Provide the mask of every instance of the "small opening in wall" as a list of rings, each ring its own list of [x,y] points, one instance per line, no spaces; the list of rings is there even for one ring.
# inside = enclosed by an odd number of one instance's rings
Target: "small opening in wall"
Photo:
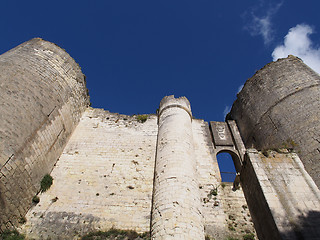
[[[220,171],[222,182],[233,182],[235,179],[236,175],[236,171],[235,167],[231,154],[230,154],[226,152],[222,152],[217,155],[217,159]]]

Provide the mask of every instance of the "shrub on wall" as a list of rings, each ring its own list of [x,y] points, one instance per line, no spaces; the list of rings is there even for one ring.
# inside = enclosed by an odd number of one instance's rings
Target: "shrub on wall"
[[[43,192],[47,191],[49,189],[53,182],[53,178],[48,174],[46,174],[41,181],[41,184],[40,191]]]
[[[19,234],[19,232],[15,230],[11,231],[4,231],[4,232],[0,234],[0,239],[3,240],[23,240],[26,238],[23,235]]]
[[[137,115],[136,118],[138,122],[143,123],[147,121],[148,115]]]

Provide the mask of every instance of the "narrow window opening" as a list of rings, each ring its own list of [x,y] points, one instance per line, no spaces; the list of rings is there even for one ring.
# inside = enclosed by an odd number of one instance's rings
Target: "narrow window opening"
[[[222,182],[234,182],[236,175],[236,171],[234,163],[232,157],[229,153],[225,152],[222,152],[217,155],[217,159],[220,171]]]

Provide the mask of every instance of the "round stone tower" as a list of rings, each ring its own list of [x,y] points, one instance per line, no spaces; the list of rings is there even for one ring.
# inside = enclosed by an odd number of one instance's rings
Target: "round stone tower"
[[[292,56],[288,56],[288,58],[278,60],[267,65],[256,73],[253,77],[246,82],[243,88],[237,97],[227,118],[236,120],[239,129],[242,137],[247,147],[255,147],[259,149],[282,148],[294,148],[297,152],[303,162],[306,169],[316,183],[320,188],[320,82],[320,76],[302,62],[299,58]]]
[[[82,113],[90,103],[84,77],[79,66],[66,51],[52,43],[36,38],[24,43],[0,56],[0,168],[0,229],[9,228],[17,223],[24,215],[30,206],[32,197],[39,191],[40,181],[45,174],[50,173],[61,153],[69,137],[79,120]]]
[[[192,122],[192,115],[189,101],[184,97],[176,99],[173,95],[163,98],[160,104],[158,116],[158,134],[153,197],[151,232],[152,239],[194,239],[204,239],[204,230],[200,205],[200,200],[199,187],[196,180],[196,163],[193,145]]]

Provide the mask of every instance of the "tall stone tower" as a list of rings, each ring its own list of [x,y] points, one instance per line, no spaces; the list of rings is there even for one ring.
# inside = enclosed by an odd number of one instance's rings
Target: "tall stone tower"
[[[0,225],[16,225],[29,209],[32,197],[38,192],[41,179],[46,173],[50,173],[55,163],[59,157],[68,139],[78,122],[82,113],[90,103],[85,83],[85,78],[76,62],[63,49],[52,43],[37,38],[24,43],[0,56],[0,106],[1,110],[0,117],[0,218]]]
[[[253,77],[246,82],[233,105],[228,118],[236,121],[243,140],[247,148],[252,147],[262,150],[274,148],[294,148],[300,157],[307,171],[320,189],[320,80],[320,76],[306,65],[298,58],[290,55],[288,58],[278,60],[267,65],[256,73]]]
[[[204,230],[201,212],[199,185],[196,176],[196,160],[194,150],[192,127],[192,115],[189,101],[185,97],[181,98],[175,99],[173,95],[162,99],[159,109],[158,123],[159,127],[158,134],[154,184],[151,233],[153,239],[204,239]]]

